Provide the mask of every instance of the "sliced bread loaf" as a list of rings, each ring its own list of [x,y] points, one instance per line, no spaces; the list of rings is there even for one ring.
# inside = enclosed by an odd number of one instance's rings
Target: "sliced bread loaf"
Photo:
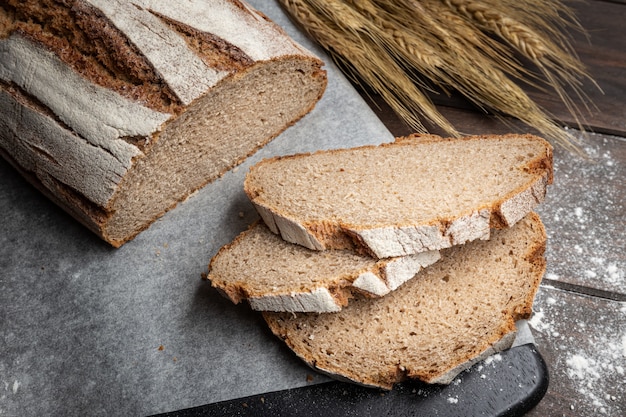
[[[374,297],[380,297],[397,288],[407,280],[413,278],[422,268],[439,260],[439,251],[429,251],[409,256],[379,260],[346,250],[315,251],[285,241],[270,231],[262,222],[258,222],[242,233],[231,243],[223,247],[211,260],[208,277],[214,286],[235,303],[239,303],[243,299],[247,300],[253,309],[268,311],[311,312],[332,312],[341,310],[356,291]]]
[[[544,199],[547,185],[552,182],[552,147],[543,139],[529,135],[479,136],[457,139],[413,135],[390,144],[320,152],[268,159],[260,162],[250,170],[244,185],[245,191],[270,229],[288,241],[316,250],[350,248],[381,258],[406,255],[429,250],[437,250],[476,239],[487,239],[491,229],[513,225]]]
[[[272,331],[279,337],[301,358],[317,370],[362,384],[389,389],[397,382],[414,377],[428,383],[449,383],[462,371],[486,356],[509,347],[514,339],[516,320],[526,318],[531,314],[534,297],[545,270],[544,254],[546,238],[545,230],[538,216],[532,213],[512,227],[495,231],[489,241],[476,241],[442,251],[442,259],[422,271],[419,278],[410,280],[398,289],[379,299],[355,299],[340,312],[331,314],[293,313],[262,313]]]
[[[114,247],[121,246],[194,191],[228,171],[310,111],[323,94],[328,80],[321,61],[292,40],[282,29],[241,0],[205,0],[178,2],[166,0],[37,0],[27,1],[7,0],[0,4],[0,154],[35,186]]]

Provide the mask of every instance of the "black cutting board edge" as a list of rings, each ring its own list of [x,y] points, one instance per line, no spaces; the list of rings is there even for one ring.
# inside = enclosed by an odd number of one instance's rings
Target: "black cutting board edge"
[[[242,416],[302,417],[333,416],[386,416],[390,417],[417,416],[521,416],[538,404],[546,393],[549,382],[548,370],[545,362],[534,344],[526,344],[509,349],[480,362],[461,374],[449,385],[429,385],[414,381],[397,384],[392,391],[383,391],[338,381],[316,384],[304,387],[267,393],[160,414],[159,417]]]

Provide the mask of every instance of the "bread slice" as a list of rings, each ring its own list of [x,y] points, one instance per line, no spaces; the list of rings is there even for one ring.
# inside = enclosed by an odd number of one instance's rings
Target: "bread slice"
[[[439,251],[429,251],[409,256],[379,260],[346,250],[315,251],[285,241],[271,231],[261,222],[257,222],[241,234],[231,243],[223,247],[210,261],[208,278],[214,286],[235,303],[246,299],[254,310],[301,312],[336,312],[346,305],[355,292],[374,297],[380,297],[397,288],[407,280],[412,278],[424,267],[439,260]]]
[[[40,190],[113,246],[119,247],[196,190],[225,173],[309,112],[321,97],[328,83],[322,61],[294,42],[282,29],[241,0],[206,0],[179,2],[168,0],[76,0],[64,2],[49,0],[20,1],[8,0],[0,6],[0,154]]]
[[[552,147],[543,139],[529,135],[507,135],[503,136],[475,136],[462,139],[448,139],[432,136],[399,138],[395,143],[349,149],[334,150],[269,159],[260,162],[249,171],[244,185],[245,191],[270,229],[288,241],[316,250],[352,248],[379,258],[402,256],[428,250],[437,250],[476,239],[487,239],[491,229],[514,225],[544,199],[547,186],[552,182]]]
[[[545,271],[545,251],[546,234],[538,215],[531,213],[513,227],[494,231],[489,241],[477,241],[443,250],[441,260],[422,271],[417,279],[410,280],[398,289],[379,299],[355,299],[339,313],[328,314],[263,312],[263,316],[274,334],[281,338],[298,356],[319,371],[365,385],[389,389],[396,383],[409,378],[416,378],[429,383],[448,384],[459,373],[490,354],[510,347],[515,335],[515,321],[530,317],[535,294]]]

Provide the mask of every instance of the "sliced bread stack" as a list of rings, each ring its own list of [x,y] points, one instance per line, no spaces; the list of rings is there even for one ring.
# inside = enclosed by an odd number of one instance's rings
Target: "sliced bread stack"
[[[533,209],[544,199],[547,185],[552,182],[552,149],[546,141],[531,135],[479,136],[457,139],[413,135],[388,144],[265,159],[251,169],[243,187],[262,218],[216,254],[208,267],[211,284],[236,303],[246,299],[254,309],[262,310],[267,324],[297,355],[318,370],[365,385],[388,388],[408,377],[431,383],[449,383],[457,374],[488,354],[510,347],[515,335],[515,321],[530,316],[534,297],[545,270],[545,230]]]

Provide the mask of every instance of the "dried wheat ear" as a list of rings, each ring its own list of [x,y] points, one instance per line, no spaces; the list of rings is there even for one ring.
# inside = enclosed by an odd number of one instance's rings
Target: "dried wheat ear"
[[[415,132],[427,132],[423,122],[427,120],[440,127],[450,136],[459,136],[459,131],[439,111],[429,97],[434,85],[441,94],[457,91],[479,108],[515,117],[550,140],[572,151],[582,153],[579,142],[526,93],[522,86],[529,84],[552,92],[567,108],[578,123],[580,129],[584,128],[584,111],[590,111],[590,101],[580,86],[583,79],[593,82],[570,44],[569,34],[572,29],[584,32],[572,10],[561,0],[528,0],[523,2],[508,0],[396,0],[390,1],[368,0],[279,0],[295,21],[331,55],[356,82],[362,82],[379,94]]]

